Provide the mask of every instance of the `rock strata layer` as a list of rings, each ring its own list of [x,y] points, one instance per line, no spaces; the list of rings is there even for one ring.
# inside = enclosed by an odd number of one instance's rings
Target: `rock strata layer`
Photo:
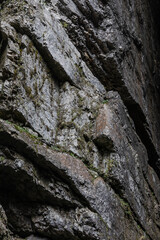
[[[160,103],[160,44],[159,17],[160,5],[158,0],[153,1],[133,0],[55,0],[0,0],[0,7],[0,239],[5,240],[106,240],[160,240]]]

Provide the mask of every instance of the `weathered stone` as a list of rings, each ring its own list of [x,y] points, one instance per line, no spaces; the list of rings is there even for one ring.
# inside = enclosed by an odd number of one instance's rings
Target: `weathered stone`
[[[160,120],[159,104],[160,100],[160,83],[159,64],[160,48],[159,15],[160,5],[158,1],[126,0],[82,0],[58,0],[46,1],[17,0],[4,1],[0,0],[1,14],[0,25],[0,205],[0,239],[55,240],[69,239],[78,240],[143,240],[158,240],[160,236],[160,211],[159,207],[160,197],[159,181],[160,171]]]
[[[131,207],[144,228],[148,230],[147,231],[152,238],[155,238],[159,231],[158,228],[155,228],[154,221],[156,221],[155,216],[157,209],[157,200],[152,196],[152,192],[148,183],[153,185],[153,180],[149,179],[147,184],[145,177],[148,176],[147,169],[147,164],[148,158],[147,153],[143,145],[134,130],[135,129],[132,121],[127,113],[127,111],[123,104],[121,99],[116,92],[109,92],[107,96],[108,100],[102,107],[98,116],[97,121],[95,133],[95,140],[97,144],[101,144],[102,149],[103,153],[102,170],[104,172],[104,176],[109,180],[110,184],[113,188],[117,192],[129,202]],[[153,210],[148,223],[148,213],[150,216],[150,208]],[[106,141],[106,139],[112,142],[112,147],[113,148],[109,148],[111,144]],[[145,198],[146,192],[150,197],[150,199]]]
[[[123,231],[120,231],[125,224],[125,216],[121,208],[121,202],[110,188],[109,186],[105,184],[103,180],[99,177],[94,180],[81,160],[79,160],[64,153],[55,152],[44,144],[41,144],[36,138],[36,142],[28,133],[18,131],[14,125],[5,122],[1,120],[1,128],[0,141],[2,145],[5,145],[12,149],[13,145],[15,151],[33,161],[32,163],[37,165],[46,172],[45,185],[47,181],[46,176],[50,177],[56,176],[63,179],[69,186],[70,192],[76,193],[78,198],[77,200],[80,201],[79,205],[87,205],[92,211],[96,211],[98,214],[97,216],[99,220],[103,219],[103,223],[106,224],[108,235],[117,239],[122,235],[128,234]],[[4,153],[3,156],[1,166],[4,173],[10,172],[6,181],[8,182],[12,182],[12,189],[15,189],[18,196],[25,197],[27,201],[48,202],[48,204],[56,204],[60,205],[60,199],[54,202],[54,195],[57,191],[59,197],[59,190],[62,194],[64,203],[65,205],[65,197],[64,190],[60,186],[56,185],[57,190],[54,190],[54,185],[48,184],[51,189],[50,191],[47,186],[45,187],[41,180],[33,180],[33,174],[36,174],[31,165],[27,168],[27,163],[23,162],[23,160],[5,160]],[[11,223],[16,226],[16,229],[20,229],[18,233],[29,234],[33,231],[29,228],[22,228],[21,223],[25,222],[23,215],[22,214],[22,219],[18,224],[17,219],[17,209],[14,213],[11,206],[11,216],[15,215],[16,218]],[[74,203],[69,203],[65,206],[76,206],[76,202]],[[3,185],[8,186],[4,179],[1,188],[3,191]],[[15,169],[15,173],[10,171],[9,170],[9,166]],[[114,225],[117,229],[111,231]],[[32,176],[32,180],[28,180],[28,178]],[[15,183],[20,179],[21,179],[20,183]],[[26,191],[23,186],[26,185]],[[22,170],[23,174],[19,175]],[[39,184],[43,187],[38,187]],[[103,229],[106,229],[105,224]],[[2,178],[3,178],[3,174],[1,174]],[[38,193],[34,192],[38,190]],[[7,216],[10,218],[10,214]],[[102,217],[99,219],[99,215]],[[104,230],[103,234],[106,234]],[[2,151],[5,152],[3,149],[2,147]],[[3,140],[6,139],[6,142]]]

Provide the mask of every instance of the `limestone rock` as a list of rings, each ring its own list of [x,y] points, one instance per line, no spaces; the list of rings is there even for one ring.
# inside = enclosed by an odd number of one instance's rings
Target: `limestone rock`
[[[0,0],[0,7],[0,240],[51,240],[129,240],[156,240],[160,239],[160,122],[160,112],[159,108],[160,100],[160,44],[159,17],[160,5],[159,1],[125,0],[34,0],[12,0],[8,1]]]

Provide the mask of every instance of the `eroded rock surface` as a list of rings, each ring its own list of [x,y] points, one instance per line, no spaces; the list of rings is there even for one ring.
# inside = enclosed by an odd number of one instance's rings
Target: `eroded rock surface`
[[[160,5],[158,1],[126,0],[58,0],[33,0],[12,0],[8,1],[2,0],[0,4],[1,14],[0,37],[0,239],[55,240],[143,240],[160,240],[160,111],[159,107],[160,101],[160,50],[159,15]]]

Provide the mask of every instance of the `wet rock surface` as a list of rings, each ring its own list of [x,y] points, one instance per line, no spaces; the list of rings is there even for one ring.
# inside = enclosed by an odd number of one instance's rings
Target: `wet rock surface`
[[[160,74],[159,70],[160,64],[159,1],[154,1],[94,0],[55,0],[47,1],[43,0],[7,1],[0,1],[1,20],[0,29],[0,239],[7,240],[25,239],[30,240],[87,240],[160,240],[160,130]]]

